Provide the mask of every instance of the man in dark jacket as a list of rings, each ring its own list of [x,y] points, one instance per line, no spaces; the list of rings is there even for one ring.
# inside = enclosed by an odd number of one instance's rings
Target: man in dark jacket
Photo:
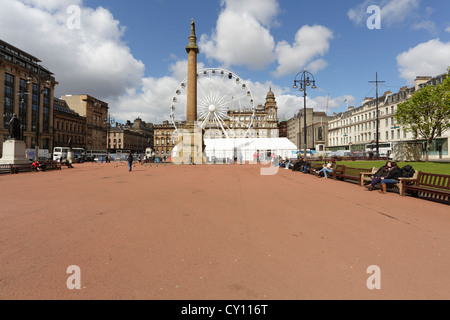
[[[382,189],[380,192],[380,193],[385,194],[387,193],[387,185],[390,184],[395,184],[399,182],[399,180],[402,176],[402,170],[398,167],[397,163],[393,162],[392,164],[392,168],[388,176],[382,180]]]
[[[129,152],[127,159],[129,170],[130,173],[132,170],[133,160],[134,162],[133,155],[130,153]]]

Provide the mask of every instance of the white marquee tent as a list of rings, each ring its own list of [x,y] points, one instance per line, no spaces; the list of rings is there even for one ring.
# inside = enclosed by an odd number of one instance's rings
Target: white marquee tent
[[[281,156],[283,158],[297,158],[297,147],[288,138],[248,138],[244,139],[205,139],[205,154],[209,162],[214,157],[217,159],[233,159],[235,155],[239,158],[241,153],[244,161],[254,161],[254,153],[263,153],[261,154],[273,153],[277,156]]]

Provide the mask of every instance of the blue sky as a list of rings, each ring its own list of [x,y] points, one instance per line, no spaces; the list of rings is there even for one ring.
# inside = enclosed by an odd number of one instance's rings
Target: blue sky
[[[1,0],[0,5],[0,38],[40,58],[46,66],[54,72],[60,84],[57,88],[57,95],[86,93],[104,100],[110,104],[111,113],[120,121],[132,120],[138,116],[146,121],[158,123],[168,118],[172,95],[186,75],[187,68],[185,47],[190,33],[190,19],[194,17],[200,50],[199,67],[222,67],[234,72],[246,81],[258,104],[263,104],[268,90],[272,87],[278,102],[280,118],[290,118],[304,105],[301,93],[292,89],[294,76],[305,67],[316,76],[318,90],[309,91],[308,105],[318,110],[325,110],[329,93],[329,113],[344,111],[348,105],[359,106],[366,96],[375,96],[374,87],[367,82],[375,79],[375,72],[386,82],[380,89],[381,93],[388,90],[397,91],[402,86],[411,85],[416,75],[436,75],[444,72],[450,64],[450,2],[446,0],[354,0],[348,1],[228,0],[196,0],[192,1],[170,0],[107,0]],[[381,8],[381,30],[370,30],[365,23],[370,16],[366,10],[372,4]],[[72,4],[80,8],[80,24],[78,28],[68,28],[67,20],[71,17],[67,10]]]

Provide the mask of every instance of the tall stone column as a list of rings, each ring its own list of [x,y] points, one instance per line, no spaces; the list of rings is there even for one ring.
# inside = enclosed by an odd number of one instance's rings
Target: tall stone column
[[[195,24],[192,18],[191,27],[191,34],[189,38],[189,44],[186,48],[188,55],[188,70],[187,93],[187,123],[192,124],[197,121],[197,56],[199,53],[199,49],[197,45],[197,39],[195,29]]]
[[[188,162],[191,164],[200,164],[204,163],[203,154],[203,150],[205,149],[203,139],[203,131],[197,124],[197,56],[199,53],[199,49],[197,45],[197,40],[194,21],[192,18],[191,27],[191,33],[189,39],[189,44],[186,48],[188,56],[187,99],[187,121],[185,129],[189,136],[183,136],[183,152],[187,151],[189,154],[183,154],[184,162]]]

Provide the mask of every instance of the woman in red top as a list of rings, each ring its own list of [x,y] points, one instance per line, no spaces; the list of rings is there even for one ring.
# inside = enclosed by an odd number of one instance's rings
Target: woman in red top
[[[41,171],[40,164],[38,161],[34,161],[36,162],[32,163],[31,167],[32,165],[32,169],[33,168],[37,171]]]

